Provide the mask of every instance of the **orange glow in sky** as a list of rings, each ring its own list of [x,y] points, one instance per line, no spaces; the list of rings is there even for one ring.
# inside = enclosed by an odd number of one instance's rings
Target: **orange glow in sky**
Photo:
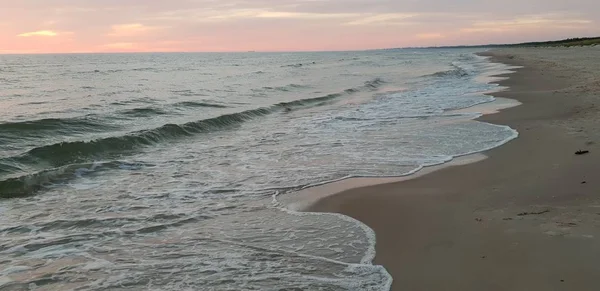
[[[500,43],[557,39],[571,37],[600,35],[600,0],[508,0],[498,1],[464,0],[197,0],[24,0],[15,1],[0,0],[0,53],[134,52],[207,51],[291,51],[314,50],[352,50],[399,47]]]

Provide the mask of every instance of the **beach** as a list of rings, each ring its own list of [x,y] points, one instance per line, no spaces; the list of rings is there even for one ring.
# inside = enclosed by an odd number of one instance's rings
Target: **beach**
[[[480,117],[480,121],[509,126],[519,132],[519,137],[500,147],[484,152],[487,158],[481,161],[448,167],[404,181],[362,187],[357,182],[348,190],[324,197],[308,207],[307,211],[342,213],[365,223],[376,232],[376,257],[373,263],[383,265],[393,277],[392,290],[598,290],[600,286],[600,192],[600,131],[599,96],[600,88],[600,47],[582,48],[528,48],[500,49],[483,53],[493,61],[523,67],[498,84],[510,88],[492,95],[519,100],[522,105]]]

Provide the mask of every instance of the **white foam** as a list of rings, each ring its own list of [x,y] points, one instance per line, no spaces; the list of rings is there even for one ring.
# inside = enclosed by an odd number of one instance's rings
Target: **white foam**
[[[489,103],[479,104],[472,107],[463,109],[455,110],[452,112],[461,113],[473,113],[475,112],[484,115],[495,114],[503,110],[521,105],[522,103],[514,99],[499,97],[494,97],[494,101]],[[492,94],[495,92],[489,92],[488,94]]]
[[[313,215],[314,216],[328,216],[337,218],[357,225],[364,233],[369,242],[369,246],[361,260],[359,265],[355,264],[349,264],[341,262],[335,262],[340,263],[347,265],[349,270],[360,266],[377,267],[372,264],[376,254],[375,245],[376,247],[376,236],[374,231],[362,222],[351,217],[345,215],[334,213],[301,212],[292,210],[280,204],[277,200],[277,196],[279,193],[273,194],[273,204],[280,210],[292,215],[301,216]],[[386,282],[381,290],[389,290],[393,281],[392,276],[383,267],[379,267],[385,275],[387,279]],[[330,260],[325,258],[321,258],[319,259]]]
[[[2,287],[3,286],[11,283],[15,281],[10,278],[11,277],[5,276],[0,276],[0,287]]]
[[[9,266],[9,267],[0,272],[0,274],[5,275],[11,275],[9,274],[17,273],[29,270],[32,268],[28,266]]]
[[[369,247],[361,260],[362,265],[371,266],[376,254],[376,235],[374,231],[363,223],[355,219],[345,215],[334,213],[298,212],[306,209],[315,202],[327,196],[342,192],[357,186],[366,186],[383,183],[398,182],[424,175],[432,172],[441,169],[440,165],[450,166],[455,165],[462,165],[483,160],[487,157],[481,153],[503,145],[518,137],[518,132],[510,127],[502,125],[493,125],[511,132],[510,136],[501,141],[480,149],[452,156],[435,164],[425,164],[403,175],[389,177],[375,176],[367,178],[376,178],[375,180],[367,181],[358,181],[368,177],[362,176],[348,176],[336,180],[313,184],[303,189],[304,190],[315,187],[331,187],[336,192],[326,191],[319,192],[315,197],[314,193],[312,196],[306,195],[306,191],[301,191],[293,194],[299,198],[287,203],[281,203],[278,199],[279,192],[273,195],[273,204],[281,210],[294,215],[322,215],[333,216],[346,221],[354,223],[362,229],[369,241]],[[491,102],[482,103],[452,111],[458,113],[477,113],[474,118],[484,114],[493,114],[505,109],[520,105],[521,103],[515,100],[506,98],[493,98]],[[492,78],[492,76],[514,72],[507,69],[515,68],[500,64],[496,64],[494,70],[480,74],[487,78],[487,82],[493,82],[497,80]],[[387,270],[381,267],[385,272],[388,279],[383,290],[390,290],[393,279]],[[505,89],[500,87],[493,91],[486,92],[488,95]],[[461,159],[461,157],[470,157],[470,159]],[[340,188],[340,183],[343,183]]]

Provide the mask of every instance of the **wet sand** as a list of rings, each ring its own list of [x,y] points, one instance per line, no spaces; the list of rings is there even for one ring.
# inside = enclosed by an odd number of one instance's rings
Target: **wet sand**
[[[377,236],[375,264],[384,265],[394,279],[392,290],[600,290],[600,47],[558,49],[518,49],[496,50],[489,53],[495,61],[524,67],[499,83],[511,89],[492,95],[517,99],[523,105],[480,117],[481,121],[510,126],[519,132],[520,137],[503,146],[483,153],[489,158],[475,163],[452,166],[405,181],[354,188],[320,199],[306,210],[311,211],[342,213],[362,221],[374,230]],[[575,155],[578,150],[591,151],[584,155]]]

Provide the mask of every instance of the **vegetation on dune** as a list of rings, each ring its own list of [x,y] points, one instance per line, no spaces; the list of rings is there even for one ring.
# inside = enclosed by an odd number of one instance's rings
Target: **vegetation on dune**
[[[537,42],[533,42],[516,44],[506,45],[512,47],[564,47],[581,46],[585,46],[600,45],[600,37],[592,37],[590,38],[573,38],[556,41]]]
[[[492,48],[515,47],[564,47],[587,46],[593,46],[600,45],[600,37],[586,37],[584,38],[572,38],[561,40],[555,41],[533,42],[522,43],[514,44],[498,44],[476,45],[454,46],[427,47],[424,48],[431,48]]]

